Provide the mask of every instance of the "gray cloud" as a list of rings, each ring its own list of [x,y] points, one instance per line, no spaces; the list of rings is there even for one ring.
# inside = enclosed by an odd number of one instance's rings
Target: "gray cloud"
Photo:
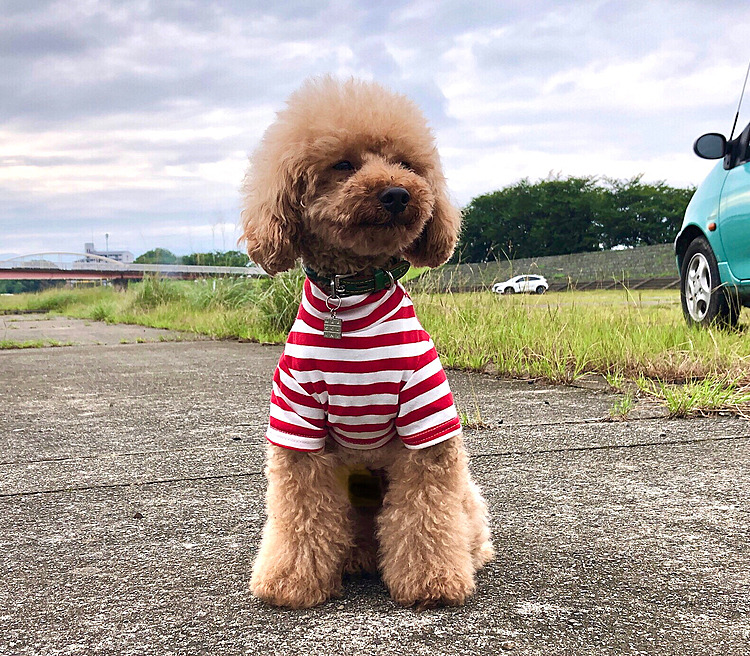
[[[639,173],[679,183],[698,182],[706,169],[688,157],[691,141],[701,130],[728,128],[744,66],[744,44],[750,21],[750,10],[725,1],[675,0],[648,4],[637,0],[460,2],[426,0],[357,2],[297,0],[282,3],[190,0],[0,0],[0,252],[20,252],[44,242],[71,249],[98,231],[118,234],[135,251],[162,245],[178,252],[215,245],[217,215],[230,225],[237,219],[239,184],[247,156],[285,97],[309,75],[328,73],[372,77],[417,100],[437,132],[450,181],[460,202],[525,175],[540,177],[557,166],[603,175]]]
[[[0,35],[0,57],[7,58],[13,58],[30,56],[34,57],[84,52],[90,45],[85,39],[58,29],[36,29],[17,31],[6,28]]]

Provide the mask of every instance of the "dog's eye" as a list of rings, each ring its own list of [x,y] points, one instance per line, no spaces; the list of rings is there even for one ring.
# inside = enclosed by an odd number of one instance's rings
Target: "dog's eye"
[[[408,170],[412,170],[412,166],[409,162],[405,161],[400,161],[399,164],[402,167]]]
[[[354,171],[354,166],[348,161],[341,161],[334,165],[333,169],[340,171]]]

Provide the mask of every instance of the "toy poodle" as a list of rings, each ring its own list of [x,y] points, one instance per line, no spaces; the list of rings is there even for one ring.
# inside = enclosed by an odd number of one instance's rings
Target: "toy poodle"
[[[411,300],[399,281],[410,265],[435,267],[444,263],[454,251],[461,215],[449,200],[434,137],[415,103],[375,83],[326,77],[310,80],[294,93],[261,140],[244,180],[243,233],[251,259],[272,275],[294,267],[300,257],[307,276],[299,311],[274,376],[267,439],[267,518],[250,585],[253,595],[277,607],[306,608],[341,594],[343,574],[379,573],[394,600],[405,606],[461,605],[475,590],[474,573],[493,557],[486,505],[470,476],[454,400],[432,341],[415,316]]]

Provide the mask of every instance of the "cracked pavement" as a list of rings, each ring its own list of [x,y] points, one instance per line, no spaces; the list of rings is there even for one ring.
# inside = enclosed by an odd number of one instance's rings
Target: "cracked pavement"
[[[263,439],[271,377],[281,347],[230,342],[170,341],[121,344],[124,327],[95,324],[98,345],[83,337],[79,346],[0,352],[0,654],[353,654],[746,654],[750,642],[750,423],[731,417],[668,420],[656,405],[639,404],[629,421],[606,421],[616,396],[603,390],[553,386],[450,371],[448,376],[459,406],[472,414],[476,406],[488,428],[465,431],[472,469],[490,504],[497,559],[478,575],[478,592],[465,607],[416,612],[394,605],[379,580],[354,578],[346,583],[343,597],[308,611],[283,611],[267,607],[248,595],[247,583],[263,520]],[[70,341],[76,341],[76,320],[65,320]]]

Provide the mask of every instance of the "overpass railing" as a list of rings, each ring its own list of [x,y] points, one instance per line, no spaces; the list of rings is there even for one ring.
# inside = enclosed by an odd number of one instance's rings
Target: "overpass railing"
[[[37,259],[23,259],[30,256],[24,256],[6,260],[0,262],[0,269],[25,269],[71,271],[98,271],[110,273],[115,272],[128,272],[151,273],[168,275],[173,274],[251,276],[263,276],[268,275],[258,266],[237,267],[192,265],[146,264],[124,263],[108,258],[91,256],[95,261],[55,261],[41,257]]]

